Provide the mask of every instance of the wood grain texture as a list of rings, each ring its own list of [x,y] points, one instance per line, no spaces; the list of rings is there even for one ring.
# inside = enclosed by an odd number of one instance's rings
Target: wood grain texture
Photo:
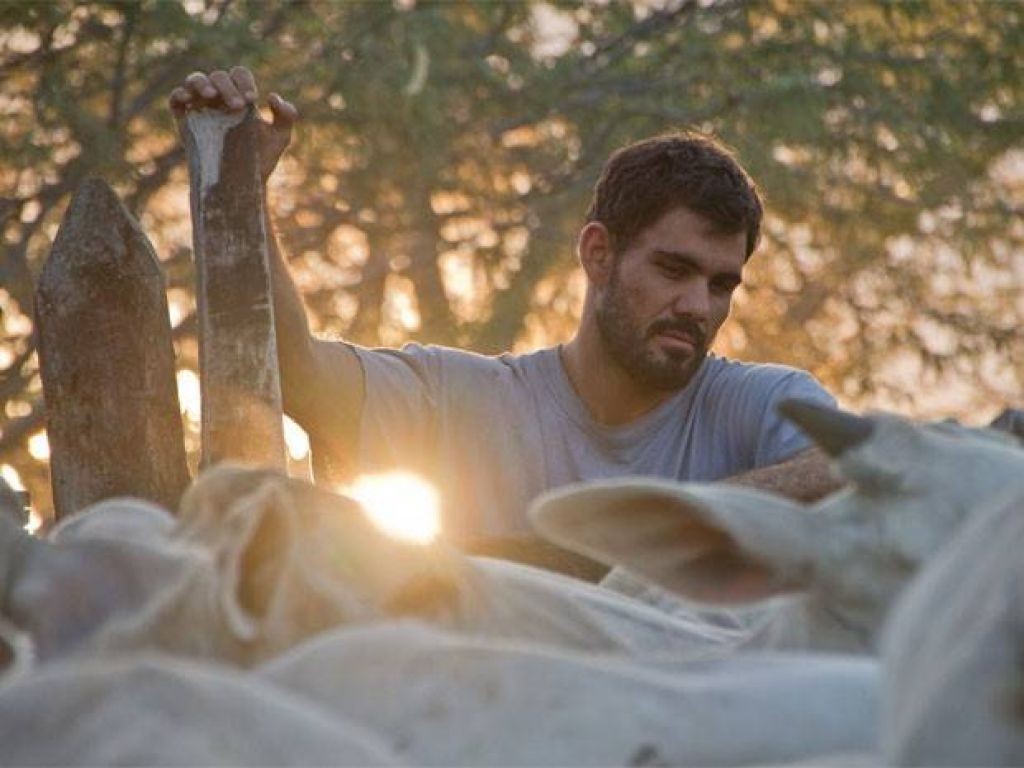
[[[189,481],[175,378],[175,362],[163,276],[153,248],[139,226],[104,181],[93,179],[86,181],[73,198],[39,278],[36,294],[36,315],[41,375],[46,406],[55,514],[60,518],[110,496],[129,495],[150,499],[172,510]]]
[[[285,469],[285,453],[279,373],[257,144],[258,123],[253,108],[241,113],[202,111],[190,114],[186,121],[185,138],[189,162],[200,343],[200,371],[202,406],[202,467],[224,461]]]

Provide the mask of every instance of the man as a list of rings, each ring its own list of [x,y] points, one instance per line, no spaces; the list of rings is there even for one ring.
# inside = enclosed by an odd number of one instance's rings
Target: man
[[[806,499],[820,496],[835,487],[824,458],[774,410],[780,400],[794,396],[830,404],[834,401],[807,373],[786,367],[735,363],[707,353],[729,311],[731,298],[758,240],[763,209],[752,181],[723,147],[705,136],[682,134],[651,139],[618,151],[606,165],[578,241],[578,255],[587,278],[586,298],[578,332],[567,344],[526,355],[491,358],[445,348],[409,344],[401,350],[373,350],[312,337],[299,295],[276,244],[271,245],[271,268],[285,409],[321,444],[351,454],[356,445],[363,471],[399,467],[425,473],[439,485],[446,505],[445,529],[456,536],[501,535],[526,531],[525,509],[542,490],[575,481],[627,474],[654,475],[685,480],[732,480]],[[257,101],[256,84],[250,71],[238,66],[229,72],[193,73],[171,94],[170,105],[179,120],[191,109],[208,107],[237,110]],[[274,93],[268,99],[274,122],[262,124],[263,179],[268,178],[289,141],[298,111]]]

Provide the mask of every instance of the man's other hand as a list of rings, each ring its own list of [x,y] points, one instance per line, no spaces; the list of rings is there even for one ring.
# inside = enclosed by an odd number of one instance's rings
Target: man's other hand
[[[169,95],[169,105],[180,128],[183,121],[189,111],[207,108],[219,109],[231,112],[242,110],[251,104],[258,104],[258,89],[253,75],[246,67],[236,66],[229,71],[217,70],[209,73],[193,72]],[[290,141],[293,127],[299,115],[295,106],[276,93],[271,93],[268,102],[272,116],[272,123],[260,119],[260,144],[261,174],[264,181],[268,179]]]

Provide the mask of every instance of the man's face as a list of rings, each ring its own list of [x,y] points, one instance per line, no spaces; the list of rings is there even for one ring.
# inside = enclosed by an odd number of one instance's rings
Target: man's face
[[[683,207],[666,213],[617,254],[611,277],[599,295],[596,307],[596,324],[609,356],[638,383],[651,389],[668,390],[684,388],[702,363],[717,332],[728,315],[732,294],[741,282],[741,272],[746,256],[746,233],[723,235],[714,233],[708,220]]]

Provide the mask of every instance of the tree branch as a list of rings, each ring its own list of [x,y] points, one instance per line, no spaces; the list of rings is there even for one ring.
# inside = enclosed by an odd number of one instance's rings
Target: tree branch
[[[38,397],[32,401],[30,413],[23,417],[11,420],[4,425],[0,439],[0,455],[20,445],[27,436],[34,433],[45,426],[45,406],[42,398]]]
[[[118,47],[117,57],[111,82],[110,104],[108,118],[108,127],[113,132],[119,132],[123,98],[127,60],[130,43],[135,27],[137,16],[137,6],[130,4],[123,6],[123,22],[121,30],[121,37]]]

